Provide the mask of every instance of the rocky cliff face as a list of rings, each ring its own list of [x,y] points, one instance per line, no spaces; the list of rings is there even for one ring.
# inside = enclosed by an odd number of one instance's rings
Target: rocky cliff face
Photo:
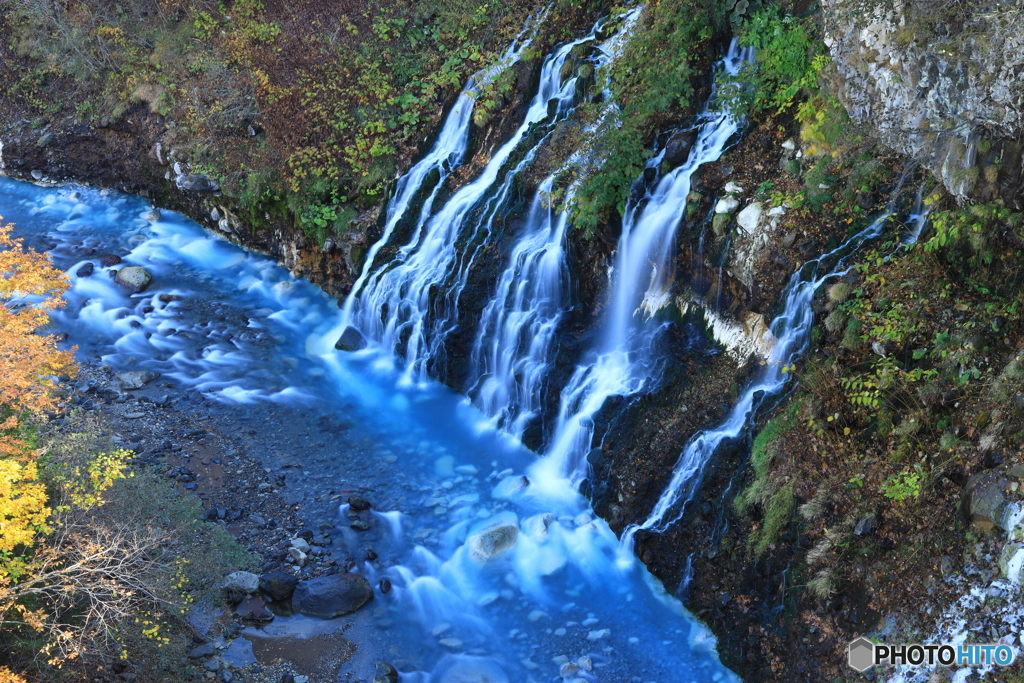
[[[1022,164],[1024,125],[1024,40],[1020,8],[991,0],[975,3],[958,3],[940,0],[824,0],[825,41],[842,81],[839,94],[853,120],[869,124],[886,144],[924,164],[956,197],[989,200],[999,197],[1017,209],[1024,205],[1024,170]]]

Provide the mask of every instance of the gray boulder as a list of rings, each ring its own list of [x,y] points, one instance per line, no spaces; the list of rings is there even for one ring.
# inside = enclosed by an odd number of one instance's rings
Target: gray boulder
[[[680,165],[687,160],[691,148],[696,138],[696,130],[687,130],[674,133],[667,143],[665,147],[664,161],[673,167]]]
[[[340,350],[349,352],[361,350],[366,346],[366,341],[362,334],[354,327],[349,326],[344,331],[336,343],[335,348]]]
[[[259,578],[259,589],[274,601],[281,601],[288,600],[292,595],[299,581],[293,576],[285,572],[278,571],[264,575]]]
[[[191,173],[180,176],[176,179],[176,183],[179,189],[186,191],[202,193],[210,193],[219,191],[219,184],[213,179],[203,174]]]
[[[255,594],[259,589],[259,576],[250,572],[242,571],[237,571],[226,575],[223,587],[226,594],[231,598],[237,600],[241,600],[247,596]]]
[[[157,373],[145,370],[130,371],[117,374],[116,377],[120,382],[123,389],[130,390],[135,390],[141,388],[158,377]]]
[[[358,574],[344,573],[299,582],[292,596],[293,607],[300,613],[308,616],[328,619],[350,613],[360,608],[373,597],[373,590],[366,578]]]
[[[995,526],[1007,532],[1014,521],[1018,508],[1013,496],[1010,482],[999,469],[991,469],[975,475],[969,479],[964,488],[961,499],[962,511],[968,521],[982,528],[991,530]]]
[[[514,513],[503,513],[494,518],[487,520],[475,528],[467,539],[467,547],[472,557],[480,561],[485,561],[511,549],[516,543],[518,536],[518,521]]]
[[[115,282],[127,288],[133,293],[137,293],[143,291],[150,283],[152,279],[151,275],[142,266],[128,266],[119,270],[115,277]]]

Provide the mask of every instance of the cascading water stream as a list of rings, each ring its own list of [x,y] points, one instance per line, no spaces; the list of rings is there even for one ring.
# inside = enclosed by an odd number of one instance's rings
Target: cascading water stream
[[[439,210],[428,217],[392,263],[384,264],[375,274],[362,278],[365,283],[359,291],[354,288],[345,305],[347,325],[352,324],[380,348],[386,364],[393,354],[401,354],[405,382],[423,382],[428,380],[428,364],[441,350],[449,332],[458,324],[457,304],[478,247],[481,232],[489,233],[496,212],[508,196],[516,176],[529,162],[543,138],[529,149],[520,163],[507,173],[497,190],[492,191],[502,169],[519,148],[533,126],[546,120],[552,122],[562,119],[569,113],[575,94],[576,76],[561,81],[563,66],[573,48],[596,39],[593,30],[589,35],[561,46],[546,58],[541,70],[539,90],[532,100],[522,123],[509,140],[495,152],[477,178],[459,189]],[[469,255],[460,254],[459,244],[469,245]],[[476,210],[490,193],[491,197],[480,212]],[[439,289],[445,292],[442,297],[431,297]]]
[[[431,193],[424,201],[413,231],[413,245],[417,241],[424,224],[430,216],[436,196],[452,169],[461,163],[467,148],[474,104],[482,88],[490,84],[497,75],[518,62],[523,52],[532,42],[534,35],[549,11],[550,6],[535,17],[531,17],[503,56],[494,64],[471,77],[450,111],[434,144],[428,154],[414,165],[398,179],[393,195],[387,204],[385,226],[381,238],[372,245],[366,256],[360,273],[343,305],[342,323],[346,326],[353,324],[353,310],[358,295],[368,283],[376,257],[380,251],[390,240],[396,227],[405,216],[414,198],[432,174],[437,173],[437,180]],[[400,258],[408,255],[408,249],[402,252]]]
[[[568,221],[567,212],[555,212],[551,193],[555,176],[550,176],[541,182],[534,197],[522,236],[513,249],[509,266],[503,271],[494,296],[483,311],[470,362],[476,375],[470,383],[469,395],[484,414],[490,416],[494,425],[519,439],[529,422],[539,411],[540,388],[549,362],[549,348],[563,312],[562,291],[567,275],[562,245]]]
[[[528,424],[540,412],[541,390],[550,362],[551,343],[562,317],[564,283],[568,276],[563,243],[569,219],[566,209],[555,214],[552,191],[555,180],[562,172],[575,166],[593,164],[590,149],[575,151],[562,169],[540,183],[534,196],[524,229],[512,251],[508,264],[500,277],[495,293],[481,314],[471,355],[471,371],[467,394],[490,419],[490,425],[520,440]],[[639,6],[624,14],[617,32],[597,48],[592,60],[596,74],[605,73],[618,56],[644,6]],[[586,133],[593,133],[617,106],[606,83],[602,109],[595,122],[586,127]],[[570,205],[579,185],[578,181],[566,188],[560,202],[564,208]]]
[[[828,280],[846,274],[846,261],[866,242],[880,235],[892,214],[889,210],[839,247],[807,263],[792,276],[782,295],[782,308],[769,329],[777,340],[762,375],[746,387],[725,420],[716,428],[700,432],[690,440],[673,471],[671,480],[650,514],[642,523],[628,527],[623,534],[623,551],[631,557],[634,535],[641,530],[661,532],[679,520],[698,489],[705,466],[723,441],[738,437],[747,424],[760,399],[778,392],[788,381],[787,368],[806,350],[814,317],[811,304],[816,291]],[[832,266],[826,265],[835,258]]]
[[[685,163],[662,177],[650,194],[628,206],[614,264],[608,314],[602,324],[604,331],[598,347],[589,360],[579,366],[563,391],[554,436],[545,456],[531,470],[531,479],[558,482],[567,477],[576,485],[586,476],[585,459],[593,439],[595,416],[609,397],[632,395],[642,390],[654,376],[659,358],[654,346],[664,323],[652,317],[658,302],[666,299],[671,282],[671,254],[677,228],[684,214],[692,175],[703,164],[717,159],[741,124],[727,111],[710,107],[703,115],[697,138]],[[720,67],[733,75],[752,57],[752,51],[740,49],[735,40]]]

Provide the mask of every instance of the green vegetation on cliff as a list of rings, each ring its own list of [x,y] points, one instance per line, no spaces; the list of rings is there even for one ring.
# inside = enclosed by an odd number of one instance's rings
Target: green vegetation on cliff
[[[247,223],[259,227],[268,213],[291,219],[321,243],[333,231],[343,231],[357,212],[378,203],[397,173],[407,167],[439,122],[444,109],[471,74],[497,59],[522,27],[527,16],[544,7],[529,0],[428,0],[412,4],[384,0],[372,3],[264,2],[260,0],[146,0],[125,5],[103,0],[89,0],[68,5],[19,0],[0,0],[6,52],[16,58],[0,73],[6,104],[43,125],[54,117],[71,115],[80,123],[114,125],[134,107],[145,105],[167,126],[163,153],[217,178],[225,194],[238,200]],[[564,38],[559,34],[593,9],[578,0],[564,0],[551,7],[543,40]],[[485,108],[495,109],[504,93],[498,88],[485,94]]]

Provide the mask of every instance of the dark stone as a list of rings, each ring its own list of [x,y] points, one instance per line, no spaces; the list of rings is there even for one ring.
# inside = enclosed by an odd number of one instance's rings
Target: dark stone
[[[108,268],[118,264],[122,263],[121,257],[111,254],[103,256],[99,259],[102,267]]]
[[[362,575],[351,573],[343,573],[299,582],[292,597],[293,605],[298,612],[307,616],[329,619],[355,611],[372,599],[373,591],[368,581]]]
[[[364,511],[371,508],[370,502],[365,498],[358,496],[350,496],[347,501],[351,510],[358,511]]]
[[[203,174],[190,173],[179,177],[176,181],[178,188],[185,191],[201,193],[208,193],[217,192],[220,188],[218,183],[213,179]]]
[[[259,589],[274,601],[284,601],[289,599],[292,595],[298,583],[298,579],[290,574],[280,571],[276,571],[261,576],[259,580]]]
[[[680,165],[687,160],[691,148],[696,138],[696,130],[687,130],[675,132],[666,144],[665,148],[664,161],[673,167]]]
[[[92,262],[88,262],[79,268],[76,272],[76,277],[87,277],[91,275],[94,271],[94,265]]]
[[[296,533],[296,537],[304,539],[308,542],[312,542],[314,537],[314,532],[307,528],[303,528]]]
[[[274,617],[266,608],[263,600],[259,598],[251,598],[241,602],[236,609],[235,614],[241,618],[264,622],[272,621]]]
[[[378,585],[379,589],[382,594],[387,594],[391,591],[392,585],[390,580],[386,578],[381,578]]]
[[[643,172],[644,181],[649,185],[653,183],[657,177],[657,169],[652,167],[646,167]]]
[[[216,647],[215,643],[206,643],[190,650],[188,653],[188,657],[195,659],[197,659],[211,655],[216,651]]]
[[[362,334],[356,328],[349,326],[342,333],[335,345],[336,349],[349,352],[358,351],[366,347],[366,341]]]
[[[878,517],[873,513],[865,516],[857,522],[854,528],[854,534],[858,536],[864,536],[872,533],[878,527]]]
[[[361,520],[354,520],[349,527],[357,531],[368,531],[372,528],[369,522]]]
[[[964,488],[961,500],[963,514],[969,522],[988,528],[995,526],[1006,530],[1011,504],[1008,498],[1009,481],[1000,470],[990,469],[975,475],[969,479]]]
[[[873,208],[876,204],[877,200],[874,194],[870,192],[858,192],[856,196],[856,205],[863,210],[867,211]]]
[[[376,552],[372,549],[367,549],[366,554],[366,560],[372,562],[377,560],[378,556]]]

